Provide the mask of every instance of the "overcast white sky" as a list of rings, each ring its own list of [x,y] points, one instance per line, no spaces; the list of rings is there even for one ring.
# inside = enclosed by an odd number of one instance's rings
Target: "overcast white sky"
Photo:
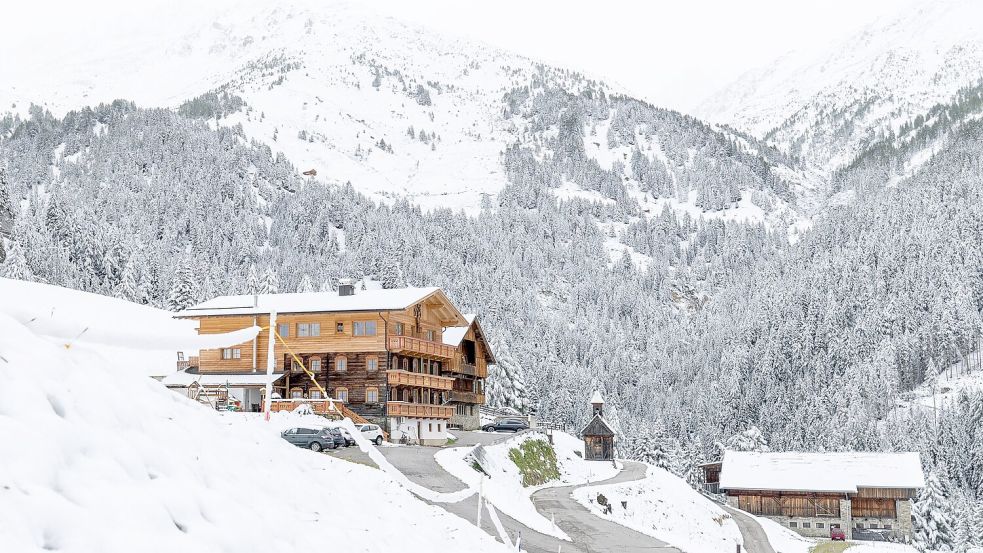
[[[456,0],[376,0],[361,3],[382,13],[427,26],[444,33],[473,38],[547,62],[576,69],[618,84],[656,104],[686,111],[749,69],[756,68],[791,50],[819,48],[877,18],[899,12],[900,6],[923,0],[685,0],[670,1],[596,0],[488,0],[480,2]],[[145,0],[79,0],[19,1],[4,0],[5,38],[0,33],[0,69],[6,56],[19,55],[14,47],[32,50],[45,46],[47,36],[62,32],[76,34],[86,31],[105,40],[106,35],[126,30],[127,21],[152,19],[155,26],[166,25],[159,8],[178,14],[216,7],[232,0]],[[96,39],[89,38],[87,47],[97,47]]]
[[[857,29],[879,17],[898,13],[907,0],[706,0],[644,1],[620,0],[586,1],[554,0],[499,0],[492,2],[472,2],[456,0],[374,0],[375,10],[425,25],[441,31],[472,37],[531,57],[584,71],[617,83],[659,105],[687,110],[749,69],[758,67],[793,49],[821,48],[835,37]]]

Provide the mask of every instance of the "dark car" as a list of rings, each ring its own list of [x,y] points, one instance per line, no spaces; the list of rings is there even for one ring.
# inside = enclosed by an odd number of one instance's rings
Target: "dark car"
[[[498,420],[491,424],[486,425],[481,428],[486,432],[517,432],[521,430],[525,430],[529,428],[528,424],[524,421],[520,419],[505,418]]]
[[[335,447],[346,447],[351,444],[349,444],[341,429],[336,427],[329,428],[324,429],[330,433],[334,441]]]
[[[338,445],[338,441],[334,434],[327,428],[318,429],[304,428],[291,428],[281,433],[281,437],[287,441],[299,447],[304,447],[316,452],[320,452],[324,449],[335,449]],[[344,441],[343,436],[340,440]]]

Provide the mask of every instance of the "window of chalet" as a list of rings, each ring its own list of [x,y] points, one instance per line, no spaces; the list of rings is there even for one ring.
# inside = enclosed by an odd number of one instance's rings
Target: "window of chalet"
[[[376,321],[353,321],[353,336],[376,336]]]
[[[407,371],[409,370],[409,359],[403,356],[402,361],[402,370]]]
[[[798,527],[798,523],[794,521],[790,521],[789,523],[789,527],[792,528],[796,528]]]
[[[320,390],[312,390],[310,393],[310,399],[322,399],[322,395]]]
[[[413,357],[412,362],[412,372],[419,372],[419,360]]]
[[[398,336],[400,336],[404,335],[405,329],[404,324],[401,322],[396,322],[394,325],[394,334]]]
[[[345,387],[337,387],[335,390],[335,398],[340,401],[348,403],[348,389]]]
[[[344,331],[344,323],[342,322],[337,322],[336,325],[336,333],[343,333]]]
[[[366,356],[366,370],[369,372],[374,372],[378,370],[378,358],[375,356]]]
[[[281,337],[285,338],[289,337],[290,333],[290,323],[279,323],[277,332]]]
[[[296,359],[292,359],[291,362],[291,368],[292,372],[300,372],[304,371],[302,366]]]
[[[241,348],[222,348],[222,359],[226,360],[239,359],[241,358]]]
[[[294,399],[298,399],[303,398],[303,390],[300,388],[292,388],[290,393],[290,397]]]
[[[311,372],[317,373],[321,371],[321,360],[318,358],[313,358],[308,361],[308,364]]]
[[[378,403],[379,399],[379,393],[377,387],[366,387],[365,398],[365,403]]]
[[[434,330],[428,330],[425,332],[425,336],[426,340],[431,341],[435,341],[435,334]]]
[[[825,524],[820,522],[817,522],[816,524],[816,528],[819,529],[823,529],[825,526]]]
[[[337,356],[335,359],[335,367],[336,371],[343,372],[347,371],[347,356]]]
[[[297,323],[297,331],[298,337],[313,337],[320,336],[320,323]]]
[[[802,528],[806,529],[807,528],[811,528],[811,523],[809,522],[803,522],[802,524]]]

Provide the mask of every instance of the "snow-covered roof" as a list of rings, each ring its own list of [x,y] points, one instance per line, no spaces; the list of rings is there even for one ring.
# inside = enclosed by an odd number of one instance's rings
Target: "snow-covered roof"
[[[283,313],[339,312],[360,311],[384,311],[405,309],[422,300],[436,293],[443,293],[436,287],[414,288],[363,290],[356,290],[353,295],[342,296],[335,292],[321,292],[220,296],[188,308],[178,313],[177,317],[189,317],[209,315],[225,315],[260,314],[274,312]]]
[[[202,386],[223,386],[227,384],[232,387],[251,386],[264,386],[268,383],[273,383],[282,378],[283,374],[268,375],[264,373],[230,374],[195,374],[181,371],[164,377],[162,381],[167,387],[187,387],[196,382]]]
[[[599,391],[600,390],[595,390],[590,400],[591,405],[592,404],[602,404],[605,402],[604,401]]]
[[[731,490],[774,490],[855,493],[861,487],[904,488],[921,488],[925,486],[919,453],[890,453],[838,452],[830,453],[772,452],[764,453],[727,451],[724,455],[720,479],[720,488]]]
[[[468,324],[461,326],[446,327],[442,335],[442,340],[444,344],[456,347],[459,346],[471,325],[476,318],[476,314],[464,314],[464,317]]]
[[[585,428],[581,432],[581,436],[613,436],[616,434],[613,431],[603,418],[599,415],[595,415]]]

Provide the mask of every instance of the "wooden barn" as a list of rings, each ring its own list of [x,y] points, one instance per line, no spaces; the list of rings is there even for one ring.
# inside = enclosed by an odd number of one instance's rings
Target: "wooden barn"
[[[585,446],[584,459],[589,460],[614,460],[614,438],[615,434],[603,417],[603,406],[604,402],[599,391],[595,391],[591,399],[593,417],[581,433]]]
[[[829,537],[831,528],[842,529],[848,539],[910,539],[912,531],[911,509],[913,499],[925,484],[919,453],[871,453],[849,452],[825,453],[769,453],[727,451],[721,463],[703,465],[706,482],[719,488],[720,493],[726,494],[728,504],[752,514],[767,517],[800,534],[813,537]]]

